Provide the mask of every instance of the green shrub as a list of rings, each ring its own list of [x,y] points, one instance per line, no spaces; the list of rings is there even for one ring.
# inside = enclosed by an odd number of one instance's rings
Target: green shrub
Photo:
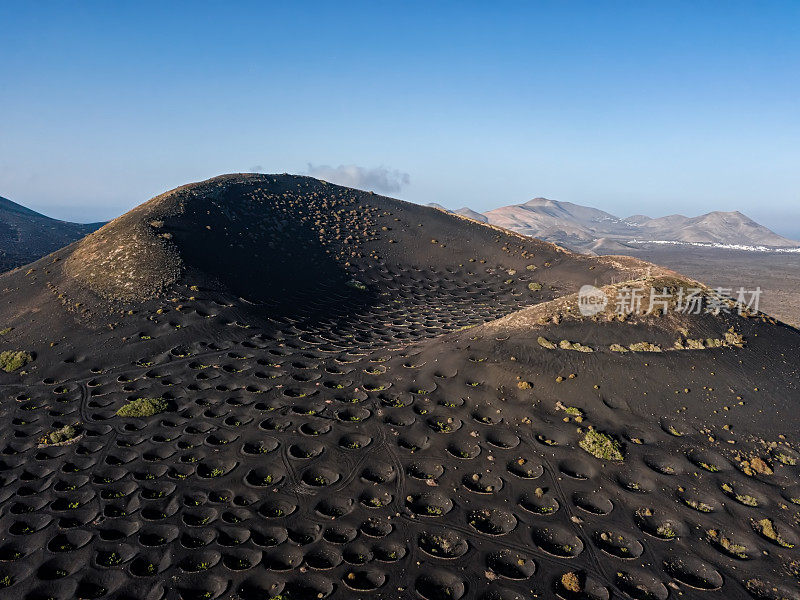
[[[556,349],[556,345],[542,336],[540,336],[537,340],[538,344],[543,347],[549,349]]]
[[[624,461],[624,457],[620,443],[607,434],[601,433],[593,429],[588,431],[583,439],[579,441],[579,446],[583,449],[597,458],[605,460],[620,461]]]
[[[757,521],[753,520],[752,522],[755,529],[763,536],[775,542],[779,545],[786,548],[793,548],[794,544],[783,539],[778,531],[775,529],[773,521],[767,518],[762,519]]]
[[[17,370],[33,360],[33,358],[30,353],[23,351],[3,351],[0,355],[0,368],[9,373]]]
[[[572,342],[568,340],[560,340],[559,346],[561,349],[577,351],[587,353],[593,352],[593,349],[591,347],[583,345],[578,342]]]
[[[567,572],[562,575],[561,580],[561,585],[568,591],[576,594],[581,592],[583,588],[579,575],[573,572]]]
[[[741,334],[733,332],[725,332],[725,342],[727,345],[742,346],[745,340]]]
[[[359,291],[366,291],[367,288],[365,284],[355,279],[350,279],[347,283],[348,286],[353,288]]]
[[[542,289],[542,285],[537,282],[533,282],[528,284],[528,289],[531,291],[538,291]]]
[[[77,428],[71,425],[67,425],[50,433],[47,439],[48,443],[52,444],[56,444],[70,440],[76,437],[78,433]]]
[[[629,347],[630,350],[636,352],[662,352],[662,348],[658,345],[647,342],[637,342],[639,343],[630,344]]]
[[[707,530],[708,537],[729,554],[738,558],[744,559],[748,558],[746,546],[735,542],[717,530]]]
[[[144,417],[151,416],[163,412],[167,409],[167,402],[162,398],[139,398],[129,402],[117,411],[117,416],[128,417]]]

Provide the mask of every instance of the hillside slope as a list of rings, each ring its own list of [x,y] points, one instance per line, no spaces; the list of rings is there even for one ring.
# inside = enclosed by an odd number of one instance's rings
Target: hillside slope
[[[52,219],[0,196],[0,272],[9,270],[24,265],[71,243],[100,227],[101,223],[93,224],[80,224]]]

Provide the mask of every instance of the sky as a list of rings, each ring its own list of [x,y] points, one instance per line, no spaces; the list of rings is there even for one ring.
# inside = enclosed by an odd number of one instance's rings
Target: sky
[[[739,210],[780,233],[800,239],[800,2],[679,1],[437,2],[236,3],[210,2],[3,2],[0,7],[0,195],[55,217],[85,222],[109,219],[170,188],[227,172],[304,173],[421,203],[486,210],[540,196],[597,207],[620,216],[682,214],[692,216],[713,210]]]

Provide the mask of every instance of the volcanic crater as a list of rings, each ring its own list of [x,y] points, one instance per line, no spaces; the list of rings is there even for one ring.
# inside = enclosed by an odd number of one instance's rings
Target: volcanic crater
[[[152,199],[74,244],[2,276],[1,339],[10,367],[0,374],[0,596],[14,600],[55,598],[304,600],[321,598],[524,599],[800,598],[798,446],[798,331],[760,313],[614,315],[611,309],[588,318],[578,314],[575,295],[585,283],[610,291],[626,283],[662,287],[703,285],[648,263],[621,257],[588,257],[467,218],[306,177],[236,174],[187,185]]]

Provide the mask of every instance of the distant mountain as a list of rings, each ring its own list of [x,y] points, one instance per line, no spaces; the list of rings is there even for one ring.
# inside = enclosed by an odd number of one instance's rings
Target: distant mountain
[[[781,236],[754,221],[738,211],[728,212],[716,211],[692,218],[676,215],[640,221],[637,226],[650,233],[651,239],[658,239],[721,244],[729,244],[733,243],[782,247],[799,247],[800,243]],[[657,235],[666,237],[656,238]]]
[[[428,203],[426,206],[454,214],[460,215],[480,222],[487,223],[489,219],[484,215],[467,207],[463,207],[459,209],[451,211],[438,203]]]
[[[100,227],[103,223],[81,224],[58,220],[43,215],[5,198],[0,197],[0,271],[6,271],[34,261],[79,239]]]
[[[471,209],[467,207],[463,207],[452,212],[456,214],[473,219],[474,220],[485,223],[488,222],[488,217]]]
[[[716,211],[696,217],[673,215],[658,218],[636,215],[623,219],[604,211],[568,202],[561,202],[544,198],[535,198],[523,204],[512,205],[490,210],[482,215],[465,207],[454,212],[479,220],[484,217],[488,223],[580,251],[600,254],[615,253],[649,242],[666,242],[734,246],[761,246],[787,248],[799,248],[800,242],[782,237],[737,211],[729,212]]]
[[[584,251],[599,238],[606,237],[611,239],[620,238],[631,239],[631,227],[615,216],[600,210],[567,202],[559,202],[544,198],[535,198],[523,204],[507,206],[489,211],[485,214],[490,223],[527,235],[547,240],[576,249]]]

